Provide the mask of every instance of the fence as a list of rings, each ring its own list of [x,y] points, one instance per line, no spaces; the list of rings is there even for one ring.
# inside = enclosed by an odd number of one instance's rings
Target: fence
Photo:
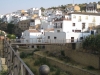
[[[41,44],[39,43],[44,44],[42,43],[46,44],[50,43],[48,44],[54,44],[55,43],[59,44],[72,43],[81,42],[83,40],[73,39],[61,39],[63,40],[53,39],[54,40],[50,39],[45,40],[47,39],[11,39],[11,42],[14,43],[18,43],[29,44],[27,43],[32,44],[36,43],[34,44],[38,43]]]
[[[4,48],[3,49],[3,55],[6,60],[7,68],[8,66],[8,71],[9,75],[34,75],[30,69],[28,67],[19,56],[18,52],[11,47],[10,42],[9,44],[5,38],[3,41]]]

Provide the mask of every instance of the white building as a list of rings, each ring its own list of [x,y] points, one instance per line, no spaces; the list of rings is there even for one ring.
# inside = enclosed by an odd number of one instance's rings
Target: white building
[[[54,13],[56,15],[62,15],[62,11],[60,10],[55,10]]]
[[[38,18],[34,18],[36,19],[31,19],[30,22],[30,26],[34,26],[39,25],[41,24],[41,20]]]
[[[52,26],[54,26],[53,22],[49,22],[45,20],[41,20],[41,29],[44,29],[45,30],[49,28],[50,29],[55,27]]]
[[[55,32],[65,32],[66,34],[66,42],[75,42],[80,41],[84,38],[92,34],[95,34],[96,32],[97,31],[93,29],[93,27],[100,25],[100,24],[99,20],[100,16],[99,14],[91,13],[85,13],[75,12],[77,13],[72,13],[68,15],[65,16],[65,18],[57,19],[56,19],[54,24]],[[91,28],[92,27],[92,30]]]
[[[41,16],[41,9],[37,8],[30,8],[32,9],[28,9],[27,12],[29,15],[34,15],[35,14],[39,16]]]
[[[66,33],[64,32],[54,32],[54,29],[49,29],[45,30],[45,34],[44,32],[45,36],[45,42],[48,43],[58,43],[62,44],[66,43]]]
[[[1,20],[2,19],[4,15],[0,15]]]
[[[41,43],[45,41],[43,41],[44,39],[44,35],[40,32],[35,29],[31,29],[27,30],[22,33],[22,39],[24,39],[20,41],[23,43]]]

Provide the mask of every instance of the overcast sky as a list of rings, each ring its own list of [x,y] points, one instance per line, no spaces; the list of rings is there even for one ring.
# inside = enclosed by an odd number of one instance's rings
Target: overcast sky
[[[73,3],[73,0],[0,0],[0,14],[3,14],[10,13],[15,11],[24,9],[24,10],[34,7],[40,7],[38,8],[43,7],[48,8],[49,7],[63,5]],[[74,0],[75,5],[77,3],[86,3],[89,2],[87,3],[92,2],[97,2],[100,0]]]

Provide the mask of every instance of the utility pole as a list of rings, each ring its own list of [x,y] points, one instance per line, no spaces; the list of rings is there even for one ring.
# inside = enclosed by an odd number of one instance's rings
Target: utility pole
[[[74,5],[74,0],[73,1],[73,7]]]

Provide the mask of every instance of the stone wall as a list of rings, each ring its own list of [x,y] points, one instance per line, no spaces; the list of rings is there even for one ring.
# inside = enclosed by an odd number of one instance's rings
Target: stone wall
[[[86,66],[92,66],[97,69],[100,69],[100,57],[99,56],[87,53],[80,52],[71,50],[65,50],[65,55],[69,57],[73,60],[77,62]]]
[[[51,64],[58,67],[63,70],[66,71],[67,71],[73,74],[74,75],[97,75],[95,74],[94,74],[85,70],[79,68],[66,64],[65,63],[55,59],[54,58],[46,57],[47,59],[50,63]],[[35,58],[37,58],[44,57],[44,56],[37,53],[34,53]]]
[[[96,55],[91,54],[83,52],[80,52],[72,49],[72,44],[67,44],[65,45],[46,45],[44,50],[51,52],[55,52],[53,51],[60,52],[62,50],[66,51],[65,52],[65,55],[69,57],[76,62],[86,66],[92,66],[97,69],[100,69],[100,57],[99,57]],[[80,48],[81,50],[81,44],[79,43],[77,43],[76,46],[77,49]],[[80,46],[79,46],[79,45],[80,45]]]

